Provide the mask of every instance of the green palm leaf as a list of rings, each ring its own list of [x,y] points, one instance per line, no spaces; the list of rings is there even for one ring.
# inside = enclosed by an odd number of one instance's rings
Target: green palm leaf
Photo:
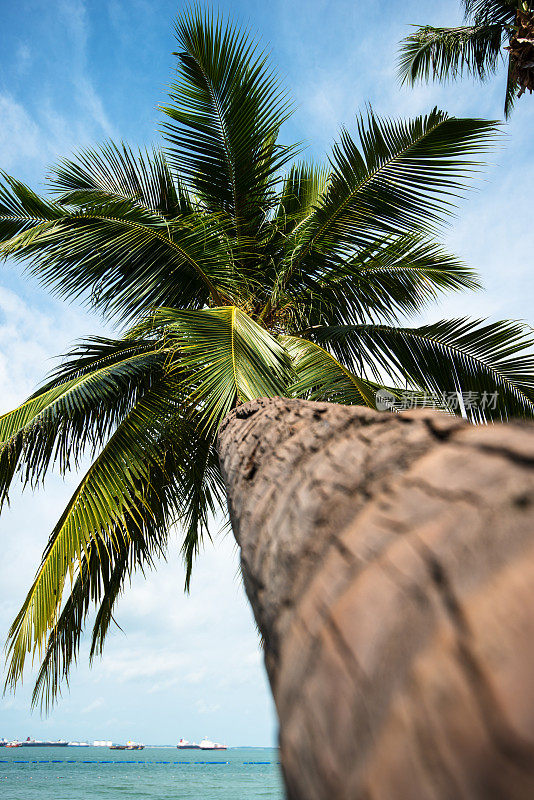
[[[63,607],[57,621],[48,635],[46,646],[32,696],[32,706],[40,705],[42,710],[47,711],[60,689],[62,680],[68,683],[70,668],[76,657],[85,623],[93,603],[99,604],[93,631],[91,657],[97,652],[101,652],[103,641],[112,619],[113,606],[124,588],[125,582],[136,568],[143,570],[154,562],[145,540],[134,527],[129,533],[129,540],[121,536],[115,537],[115,543],[108,542],[105,547],[98,547],[98,543],[91,540],[81,558],[79,571],[68,598]],[[155,548],[154,539],[150,539],[151,545]]]
[[[429,26],[421,27],[412,35],[403,40],[399,70],[399,76],[403,83],[415,84],[419,80],[427,80],[432,79],[442,81],[449,78],[455,79],[465,72],[475,75],[482,80],[496,71],[502,44],[503,30],[501,24],[480,25],[452,28],[434,28]]]
[[[47,384],[16,409],[0,416],[0,504],[7,498],[10,485],[17,470],[21,469],[23,482],[35,484],[45,476],[52,461],[63,471],[77,465],[81,454],[88,445],[94,452],[143,395],[162,371],[169,357],[164,351],[155,348],[154,343],[126,342],[99,339],[81,345],[71,356],[79,356],[58,369]]]
[[[295,337],[285,336],[283,341],[292,358],[296,379],[291,388],[291,394],[313,400],[327,400],[352,405],[363,405],[374,407],[376,388],[368,381],[352,373],[329,352],[315,343],[308,340]]]
[[[152,305],[162,304],[166,298],[173,303],[183,303],[201,307],[210,297],[219,302],[221,295],[215,284],[220,284],[220,291],[235,292],[235,281],[228,267],[230,259],[224,229],[215,216],[207,220],[194,214],[186,218],[177,218],[170,223],[165,217],[130,200],[118,199],[70,211],[64,208],[63,216],[45,224],[27,229],[5,242],[0,248],[0,254],[30,262],[30,272],[39,277],[42,283],[63,297],[80,298],[91,292],[90,302],[105,312],[127,318]]]
[[[304,222],[307,218],[319,204],[325,193],[328,185],[329,173],[325,166],[318,166],[304,161],[293,165],[284,182],[275,216],[275,230],[282,230],[287,235],[298,225]]]
[[[58,204],[43,199],[24,184],[0,170],[0,244],[18,235],[34,229],[37,231],[46,228],[49,224],[62,217],[64,212]]]
[[[84,207],[94,204],[105,204],[114,200],[137,201],[141,206],[169,219],[177,217],[189,217],[195,209],[192,201],[171,171],[163,152],[155,147],[151,152],[135,152],[124,143],[118,145],[110,141],[98,148],[82,150],[75,159],[64,159],[51,171],[51,186],[59,195],[59,203]]]
[[[203,530],[207,528],[209,516],[220,510],[222,503],[222,482],[217,457],[211,441],[203,436],[193,420],[177,417],[171,419],[159,444],[164,460],[149,463],[147,473],[138,487],[132,508],[110,532],[103,531],[102,536],[90,539],[85,545],[70,593],[47,637],[46,648],[33,693],[32,702],[47,710],[58,693],[62,680],[68,681],[70,669],[78,653],[81,634],[92,606],[96,604],[98,608],[94,621],[91,641],[90,660],[102,653],[104,642],[113,618],[114,606],[135,570],[144,571],[155,566],[155,560],[165,556],[169,532],[173,524],[180,523],[184,528],[183,551],[188,585],[194,556],[198,549]]]
[[[487,147],[495,130],[495,124],[484,120],[451,118],[435,109],[429,115],[406,122],[379,120],[370,110],[366,124],[362,118],[358,122],[359,146],[344,129],[339,144],[335,145],[332,158],[333,169],[323,201],[289,243],[294,248],[288,257],[286,284],[299,268],[307,272],[312,268],[371,245],[377,238],[429,232],[452,210],[452,199],[462,191],[468,176],[477,170],[477,162],[471,158]]]
[[[295,291],[291,288],[286,291],[307,313],[300,324],[303,330],[327,319],[333,324],[380,320],[393,322],[410,313],[418,312],[429,302],[437,300],[441,292],[471,290],[480,288],[475,272],[430,239],[420,235],[387,236],[374,242],[351,258],[317,272],[299,275],[300,285]]]
[[[502,50],[512,37],[518,11],[522,4],[514,0],[463,0],[466,25],[448,28],[420,27],[411,35],[402,40],[399,63],[399,75],[401,82],[413,85],[419,80],[435,80],[444,81],[450,78],[455,79],[465,73],[473,75],[484,81],[497,71]],[[510,77],[512,60],[508,57],[509,67],[505,101],[505,116],[508,117],[520,88]]]
[[[175,31],[180,49],[178,53],[178,81],[171,86],[171,104],[162,108],[171,121],[164,122],[163,129],[169,145],[169,161],[178,173],[186,179],[211,209],[227,213],[240,233],[249,233],[256,229],[262,218],[264,206],[272,203],[270,195],[281,168],[295,154],[295,149],[273,145],[273,140],[289,114],[290,106],[277,78],[266,63],[266,57],[246,34],[209,12],[193,9],[178,16]]]
[[[82,571],[81,560],[84,554],[89,559],[87,548],[91,542],[98,542],[100,547],[117,546],[121,537],[127,539],[129,526],[136,525],[142,533],[147,514],[139,511],[145,508],[151,520],[154,513],[154,503],[149,507],[143,492],[154,469],[164,470],[165,454],[161,448],[158,434],[165,418],[170,414],[169,399],[160,385],[160,392],[153,392],[138,403],[112,436],[79,485],[52,533],[35,579],[26,599],[9,632],[7,685],[14,685],[23,672],[26,656],[30,652],[40,652],[49,633],[55,626],[60,610],[66,577],[70,573],[72,579],[77,563]]]
[[[179,350],[180,359],[176,367],[177,377],[188,382],[194,374],[194,386],[189,400],[201,406],[203,415],[210,425],[217,424],[237,404],[261,397],[285,393],[291,381],[291,364],[287,353],[275,337],[235,306],[195,311],[161,310],[156,317],[156,321],[164,319],[167,324],[168,342]]]
[[[366,366],[377,380],[388,378],[396,384],[405,382],[439,397],[448,393],[474,394],[480,402],[485,394],[486,402],[483,408],[478,403],[466,410],[474,421],[489,419],[507,420],[510,416],[532,417],[534,413],[534,356],[531,351],[534,341],[530,331],[518,322],[498,322],[485,324],[481,321],[458,319],[447,320],[417,328],[397,328],[381,325],[328,326],[314,330],[314,336],[351,362]],[[495,403],[488,402],[491,395]]]

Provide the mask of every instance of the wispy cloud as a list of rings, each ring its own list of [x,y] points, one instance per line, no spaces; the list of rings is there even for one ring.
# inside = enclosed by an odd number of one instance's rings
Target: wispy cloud
[[[63,38],[67,51],[64,55],[69,67],[65,70],[65,79],[55,85],[54,89],[62,88],[59,94],[44,82],[39,94],[30,100],[21,98],[18,93],[21,83],[20,78],[24,76],[28,79],[32,70],[32,79],[40,81],[32,51],[27,43],[19,41],[10,68],[13,79],[8,91],[0,89],[0,168],[21,175],[25,181],[37,174],[40,182],[43,177],[43,166],[80,147],[105,138],[119,138],[116,126],[111,120],[95,84],[88,52],[90,26],[87,7],[83,0],[73,0],[68,2],[61,2],[56,10],[57,18],[66,32]]]
[[[100,709],[104,706],[104,698],[100,697],[94,700],[85,707],[81,709],[81,714],[89,714]]]
[[[73,342],[75,338],[90,331],[93,333],[101,327],[96,321],[77,309],[61,306],[61,315],[57,314],[59,303],[50,302],[48,311],[37,309],[26,302],[15,292],[0,285],[0,385],[2,389],[0,396],[0,414],[17,405],[34,389],[37,381],[42,380],[53,364],[52,354],[58,355],[66,350]]]
[[[86,3],[81,0],[70,0],[59,4],[60,16],[69,33],[71,41],[73,58],[73,68],[70,72],[70,78],[78,93],[78,102],[98,125],[106,136],[112,138],[117,138],[117,132],[115,127],[111,122],[105,110],[102,100],[96,90],[93,81],[90,76],[90,67],[87,49],[89,34],[90,30]]]
[[[32,52],[29,46],[26,42],[20,42],[17,48],[15,55],[13,66],[14,71],[18,77],[24,76],[28,71],[33,59]]]
[[[20,102],[8,94],[0,94],[0,167],[5,170],[10,170],[16,165],[25,160],[42,159],[43,136],[40,127]]]

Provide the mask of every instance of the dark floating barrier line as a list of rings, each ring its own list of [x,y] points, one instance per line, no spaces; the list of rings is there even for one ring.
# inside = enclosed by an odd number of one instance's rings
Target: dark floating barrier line
[[[156,761],[148,760],[76,760],[0,760],[1,764],[68,764],[108,764],[121,765],[128,764],[133,765],[137,764],[152,765],[199,765],[197,766],[216,765],[218,766],[231,764],[233,762],[226,761],[166,761],[160,760]],[[240,764],[252,766],[253,765],[263,765],[280,764],[280,762],[261,761],[253,762],[234,762],[236,765]]]

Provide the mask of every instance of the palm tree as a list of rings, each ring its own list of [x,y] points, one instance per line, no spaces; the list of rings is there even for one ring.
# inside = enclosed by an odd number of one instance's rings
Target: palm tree
[[[508,71],[504,110],[506,118],[510,115],[515,100],[527,90],[531,93],[534,89],[534,7],[530,0],[463,0],[466,26],[449,28],[421,27],[403,40],[400,64],[400,74],[402,81],[413,85],[419,79],[436,79],[442,81],[450,77],[456,78],[466,72],[476,76],[483,81],[496,72],[503,50],[508,50]]]
[[[279,144],[277,135],[290,112],[289,102],[263,52],[233,24],[194,9],[177,18],[177,73],[164,114],[165,148],[142,153],[110,142],[63,161],[53,170],[48,198],[4,174],[0,196],[1,253],[28,263],[30,272],[62,297],[81,298],[122,327],[116,338],[93,337],[76,345],[33,396],[0,419],[0,499],[5,502],[15,475],[34,488],[54,464],[63,473],[77,466],[84,452],[94,459],[51,534],[34,581],[9,633],[7,683],[13,687],[21,677],[28,654],[38,653],[42,662],[32,698],[46,707],[54,699],[75,658],[86,617],[94,604],[97,610],[92,633],[91,658],[101,652],[115,604],[133,571],[147,568],[166,550],[170,527],[181,525],[187,585],[194,559],[213,513],[227,504],[215,442],[218,429],[233,408],[251,399],[278,395],[373,407],[377,388],[389,387],[393,396],[408,386],[416,399],[438,392],[445,407],[462,392],[491,394],[496,402],[465,410],[476,421],[534,414],[534,358],[525,351],[532,341],[519,323],[447,320],[412,328],[402,322],[444,292],[477,288],[476,275],[435,242],[436,229],[477,164],[472,158],[491,141],[495,125],[484,120],[451,118],[437,110],[408,122],[377,119],[372,112],[358,121],[358,141],[343,129],[326,167],[296,160],[297,147]]]

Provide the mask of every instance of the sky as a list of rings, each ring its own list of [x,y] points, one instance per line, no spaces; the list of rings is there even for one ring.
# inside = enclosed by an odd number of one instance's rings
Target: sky
[[[230,533],[218,535],[218,521],[213,522],[213,542],[207,542],[197,562],[190,595],[184,596],[177,530],[167,560],[145,578],[137,576],[119,604],[116,617],[121,627],[110,634],[103,658],[89,669],[85,642],[69,687],[47,719],[30,710],[31,672],[17,693],[0,699],[0,737],[134,740],[172,745],[181,737],[197,740],[205,735],[232,745],[273,745],[276,740],[276,719],[264,672],[258,639],[239,577],[238,554]],[[144,146],[158,140],[159,111],[173,70],[173,19],[184,3],[141,0],[20,0],[15,4],[0,0],[0,167],[41,191],[49,165],[78,148],[110,138]],[[461,19],[457,0],[436,0],[432,3],[386,0],[245,0],[217,4],[261,39],[294,99],[296,111],[280,135],[285,142],[303,141],[309,157],[323,160],[342,124],[354,130],[356,114],[370,102],[377,114],[396,117],[416,116],[437,106],[454,115],[502,119],[504,70],[485,86],[469,80],[446,86],[428,85],[401,89],[396,77],[397,43],[413,24],[455,25]],[[534,237],[531,187],[534,183],[533,98],[523,97],[476,183],[443,236],[443,243],[480,272],[485,292],[448,296],[423,314],[423,322],[456,316],[522,319],[533,322],[531,267]],[[112,330],[89,310],[52,299],[18,264],[0,264],[0,412],[19,404],[53,366],[53,357],[67,350],[77,337]],[[48,536],[77,481],[75,476],[53,477],[40,492],[17,495],[0,519],[0,640],[5,641],[9,624],[24,599]]]

